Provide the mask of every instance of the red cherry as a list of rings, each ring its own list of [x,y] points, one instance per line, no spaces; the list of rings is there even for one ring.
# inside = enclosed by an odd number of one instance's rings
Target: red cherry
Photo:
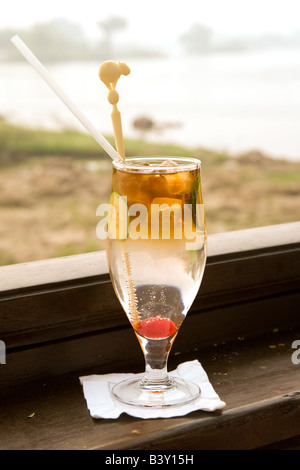
[[[152,339],[166,338],[172,335],[176,332],[176,327],[174,323],[170,319],[166,318],[157,317],[153,317],[148,319],[142,320],[139,324],[137,331],[141,336]]]

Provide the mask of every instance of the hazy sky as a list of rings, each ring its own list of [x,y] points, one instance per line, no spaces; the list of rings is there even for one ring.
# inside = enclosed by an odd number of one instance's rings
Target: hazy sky
[[[280,33],[288,33],[300,28],[300,0],[147,0],[52,0],[47,2],[40,0],[9,0],[2,6],[0,18],[0,27],[15,27],[26,26],[36,22],[46,21],[58,17],[65,17],[72,21],[82,24],[84,28],[92,33],[96,33],[96,22],[104,19],[111,15],[116,14],[128,18],[128,34],[136,39],[146,37],[148,43],[157,43],[162,40],[170,41],[187,30],[190,25],[196,22],[205,24],[222,33],[242,34],[271,32]]]

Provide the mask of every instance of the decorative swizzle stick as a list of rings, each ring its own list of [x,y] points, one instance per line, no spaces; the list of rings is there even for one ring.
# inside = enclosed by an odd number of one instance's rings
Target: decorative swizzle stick
[[[101,81],[105,84],[109,91],[107,98],[109,102],[113,107],[111,115],[117,151],[120,156],[121,156],[125,162],[125,152],[121,119],[121,115],[118,109],[117,104],[119,100],[119,95],[115,88],[118,81],[121,75],[127,75],[130,73],[130,69],[124,62],[104,61],[100,66],[98,75]],[[128,281],[128,289],[130,301],[132,325],[137,329],[139,322],[139,315],[137,307],[137,302],[132,277],[129,258],[129,254],[123,249],[122,255],[125,269]]]
[[[123,62],[106,61],[101,64],[99,71],[99,77],[109,90],[108,97],[107,97],[109,102],[113,107],[111,115],[117,151],[122,158],[125,159],[125,153],[122,128],[121,117],[120,111],[118,109],[117,104],[119,100],[119,95],[115,88],[118,81],[121,75],[128,75],[130,72],[130,68]]]

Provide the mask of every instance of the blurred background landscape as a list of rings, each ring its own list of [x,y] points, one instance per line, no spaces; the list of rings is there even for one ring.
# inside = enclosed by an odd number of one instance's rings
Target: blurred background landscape
[[[96,237],[96,207],[109,199],[111,168],[110,160],[12,45],[9,38],[18,33],[45,65],[51,74],[87,116],[114,145],[110,117],[111,108],[106,99],[107,92],[97,75],[100,62],[110,59],[124,61],[131,67],[131,74],[119,80],[118,88],[127,155],[190,155],[201,159],[208,232],[212,233],[299,220],[300,183],[300,30],[297,19],[297,2],[292,0],[272,2],[266,0],[247,2],[212,0],[209,5],[202,1],[187,0],[185,6],[178,6],[168,0],[164,3],[156,1],[146,6],[134,0],[101,6],[94,0],[72,3],[62,0],[43,8],[38,0],[29,0],[29,4],[12,0],[0,20],[0,265],[16,263],[99,250],[105,247]]]

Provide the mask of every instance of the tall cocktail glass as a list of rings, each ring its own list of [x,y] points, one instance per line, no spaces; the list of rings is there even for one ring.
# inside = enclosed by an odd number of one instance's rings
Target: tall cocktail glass
[[[122,381],[114,386],[112,393],[116,399],[128,405],[148,407],[161,407],[181,405],[195,400],[200,394],[199,388],[196,384],[169,377],[167,369],[168,356],[179,329],[196,296],[200,286],[206,261],[206,233],[201,183],[200,161],[196,159],[171,157],[126,158],[126,164],[113,162],[112,188],[108,224],[107,255],[112,283],[116,294],[135,332],[145,357],[145,372],[142,380]]]

